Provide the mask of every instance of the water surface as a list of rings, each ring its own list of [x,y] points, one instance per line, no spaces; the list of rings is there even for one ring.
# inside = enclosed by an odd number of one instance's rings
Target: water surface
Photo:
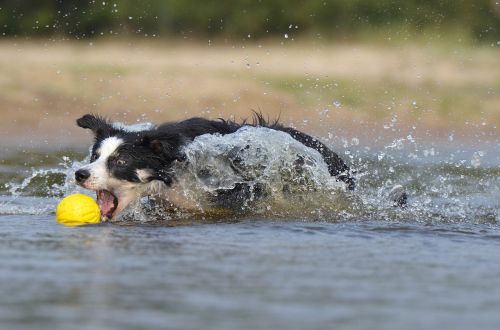
[[[267,329],[276,328],[299,329],[415,329],[428,328],[459,329],[497,329],[500,324],[500,229],[498,225],[500,204],[500,163],[494,151],[475,151],[446,154],[428,150],[426,154],[408,149],[395,153],[387,148],[374,152],[349,154],[358,172],[359,186],[351,203],[339,209],[329,207],[284,214],[262,213],[235,218],[197,219],[182,222],[168,221],[161,223],[138,222],[70,228],[56,225],[53,210],[62,195],[78,191],[69,179],[77,161],[84,158],[84,153],[71,151],[45,153],[40,151],[9,154],[1,162],[0,233],[0,323],[3,329],[117,329],[171,328],[176,329]],[[411,197],[407,209],[396,209],[383,197],[394,184],[404,184]]]

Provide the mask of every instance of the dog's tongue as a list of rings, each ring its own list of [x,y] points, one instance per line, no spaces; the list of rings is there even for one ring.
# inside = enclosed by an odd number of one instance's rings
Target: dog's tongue
[[[98,190],[97,193],[97,202],[99,206],[101,213],[101,217],[107,220],[112,218],[114,212],[118,205],[118,199],[110,192],[106,190]]]

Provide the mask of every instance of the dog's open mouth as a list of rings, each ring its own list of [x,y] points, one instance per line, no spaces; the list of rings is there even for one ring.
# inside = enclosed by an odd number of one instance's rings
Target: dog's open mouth
[[[98,190],[97,193],[97,202],[101,212],[101,218],[105,220],[108,220],[112,218],[115,211],[118,205],[118,198],[109,191],[107,190]]]

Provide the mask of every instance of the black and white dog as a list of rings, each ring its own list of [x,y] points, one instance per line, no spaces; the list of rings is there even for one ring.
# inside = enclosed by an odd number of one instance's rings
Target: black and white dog
[[[209,120],[201,118],[193,118],[178,122],[169,122],[148,130],[133,132],[128,131],[96,115],[87,114],[77,120],[78,126],[92,131],[95,137],[95,141],[91,153],[90,163],[77,170],[75,174],[75,180],[81,186],[96,192],[102,216],[109,219],[117,216],[128,204],[137,199],[139,194],[146,192],[153,185],[162,185],[165,189],[171,186],[176,182],[175,164],[186,162],[186,158],[183,154],[183,147],[191,143],[196,137],[206,134],[217,134],[224,135],[233,133],[244,126],[259,126],[287,133],[294,139],[306,146],[318,151],[327,165],[329,174],[338,181],[343,182],[348,190],[354,190],[355,182],[349,167],[339,156],[317,139],[295,129],[284,126],[277,122],[267,122],[261,114],[256,114],[253,123],[244,122],[240,124],[230,120]],[[226,192],[220,197],[231,195]]]

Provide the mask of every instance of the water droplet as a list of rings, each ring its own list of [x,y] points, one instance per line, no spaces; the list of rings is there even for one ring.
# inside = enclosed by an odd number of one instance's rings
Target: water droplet
[[[285,40],[286,39],[288,39],[288,35],[286,32],[284,35]]]
[[[478,168],[481,164],[481,152],[475,152],[473,155],[471,162],[471,163],[474,168]]]
[[[424,157],[434,156],[435,154],[435,149],[433,148],[429,148],[431,149],[427,149],[423,150],[423,153]]]

